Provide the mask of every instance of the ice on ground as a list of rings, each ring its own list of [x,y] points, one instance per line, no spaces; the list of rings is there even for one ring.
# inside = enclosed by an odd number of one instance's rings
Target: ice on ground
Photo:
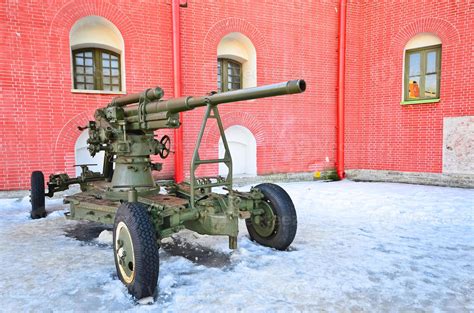
[[[147,297],[140,299],[138,301],[137,300],[138,304],[143,305],[150,305],[154,303],[154,298],[152,297]]]
[[[0,199],[0,246],[4,269],[0,283],[0,308],[5,311],[99,310],[106,311],[116,310],[147,311],[153,310],[206,312],[211,311],[360,311],[440,311],[463,312],[474,311],[474,190],[385,183],[360,183],[342,181],[330,183],[309,182],[281,184],[289,193],[295,204],[298,216],[298,232],[290,251],[281,252],[260,246],[250,241],[244,223],[240,224],[239,248],[233,252],[227,248],[227,238],[197,235],[189,231],[184,231],[166,240],[160,252],[159,296],[151,305],[139,305],[132,299],[116,276],[111,246],[111,232],[86,223],[66,220],[63,215],[65,209],[60,200],[47,201],[47,209],[54,212],[45,219],[29,220],[29,199]],[[90,226],[92,238],[86,233]]]
[[[113,241],[113,232],[109,230],[103,230],[99,235],[97,239],[96,239],[99,243],[112,245]]]

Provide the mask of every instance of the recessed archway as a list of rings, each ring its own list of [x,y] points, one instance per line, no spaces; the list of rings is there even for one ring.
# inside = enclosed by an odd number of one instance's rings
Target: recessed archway
[[[97,164],[94,166],[89,166],[89,169],[96,172],[102,172],[103,168],[104,153],[102,150],[93,157],[92,157],[87,149],[88,143],[87,145],[87,140],[89,137],[88,131],[84,130],[78,138],[75,144],[75,165],[90,164]],[[81,168],[76,166],[76,174],[77,176],[81,174]]]
[[[242,88],[255,87],[257,84],[257,64],[256,66],[257,59],[255,47],[250,39],[246,36],[239,32],[232,32],[223,37],[219,43],[217,49],[217,54],[218,58],[229,58],[242,64]]]
[[[117,53],[119,56],[120,64],[121,90],[123,93],[126,89],[125,82],[125,59],[124,40],[120,31],[112,22],[105,18],[100,16],[91,15],[82,18],[75,22],[70,31],[69,38],[71,51],[87,48],[99,48],[111,51]],[[71,61],[71,74],[74,73],[72,59]]]
[[[405,80],[405,73],[407,60],[406,59],[406,51],[409,50],[416,49],[438,45],[441,45],[442,43],[441,39],[433,33],[425,32],[416,35],[409,40],[406,44],[404,48],[404,53],[405,57],[403,59],[402,76]],[[405,87],[406,89],[405,82],[402,86],[402,101],[405,100]]]
[[[227,139],[233,162],[233,177],[256,176],[257,174],[256,139],[250,130],[240,125],[235,125],[225,129],[225,134]],[[219,175],[226,176],[228,172],[227,167],[223,164],[219,164]],[[219,158],[224,158],[224,146],[221,137],[219,140]]]

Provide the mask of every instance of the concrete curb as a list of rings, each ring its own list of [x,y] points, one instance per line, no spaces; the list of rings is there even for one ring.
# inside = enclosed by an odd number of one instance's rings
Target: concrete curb
[[[391,182],[415,184],[452,187],[469,188],[474,188],[474,175],[470,174],[453,174],[435,173],[413,172],[385,171],[387,170],[345,170],[348,179],[355,181],[378,182]]]

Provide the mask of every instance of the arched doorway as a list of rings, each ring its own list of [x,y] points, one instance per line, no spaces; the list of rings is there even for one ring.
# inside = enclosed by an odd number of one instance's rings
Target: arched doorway
[[[98,164],[95,166],[89,166],[89,169],[96,172],[102,172],[103,166],[104,152],[102,151],[98,153],[93,157],[92,157],[87,149],[87,140],[89,137],[88,131],[84,130],[81,134],[77,140],[75,144],[75,165],[88,164]],[[76,175],[80,175],[81,171],[81,167],[76,167]]]
[[[257,176],[256,140],[251,131],[245,127],[239,125],[235,125],[225,129],[225,134],[227,139],[233,162],[233,177]],[[221,163],[219,165],[219,175],[225,176],[228,172],[227,167]],[[224,146],[221,137],[219,143],[219,158],[224,158]]]

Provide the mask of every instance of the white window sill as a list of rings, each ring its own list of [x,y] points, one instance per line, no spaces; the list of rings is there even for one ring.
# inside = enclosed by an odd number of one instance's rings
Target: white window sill
[[[75,89],[71,89],[72,94],[73,93],[77,93],[94,94],[104,94],[119,95],[123,95],[127,93],[124,91],[115,91],[97,90],[89,90]]]

